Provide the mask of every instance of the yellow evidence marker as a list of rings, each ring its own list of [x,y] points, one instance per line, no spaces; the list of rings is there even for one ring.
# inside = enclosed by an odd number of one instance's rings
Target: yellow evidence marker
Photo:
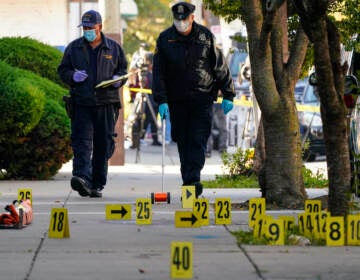
[[[171,242],[170,268],[170,275],[172,279],[178,278],[185,279],[189,279],[193,278],[193,246],[192,242],[177,242],[173,241],[175,242]]]
[[[227,225],[231,224],[232,220],[231,219],[231,199],[229,198],[216,198],[215,201],[215,224],[218,225]]]
[[[266,230],[265,231],[265,235],[269,241],[270,245],[284,245],[285,243],[284,225],[284,221],[280,219],[276,220],[271,217],[267,216],[265,226]]]
[[[266,208],[266,203],[265,198],[253,198],[249,200],[249,215],[248,224],[250,228],[254,228],[255,225],[257,220],[258,219],[265,216]]]
[[[278,218],[284,222],[284,230],[287,231],[292,231],[294,229],[295,223],[295,217],[291,216],[279,216]]]
[[[32,189],[28,188],[21,188],[23,189],[18,189],[18,200],[22,200],[23,201],[29,199],[31,203],[32,206]]]
[[[264,214],[263,216],[259,216],[256,220],[254,225],[253,223],[253,237],[256,238],[260,239],[264,237],[265,236],[266,224],[265,226],[266,221],[266,217]]]
[[[176,211],[175,213],[175,217],[174,221],[175,223],[175,227],[200,227],[201,225],[200,221],[193,212],[187,211]]]
[[[312,214],[308,212],[298,213],[298,224],[300,233],[304,234],[307,237],[312,237],[314,228],[313,223],[314,219]]]
[[[66,208],[53,208],[51,212],[50,222],[49,226],[48,235],[49,238],[69,238],[70,236],[69,230],[68,213]]]
[[[360,215],[347,215],[347,245],[360,245]]]
[[[193,200],[193,212],[195,216],[196,216],[201,226],[208,226],[210,222],[209,215],[209,200],[205,198],[200,198]]]
[[[105,209],[106,215],[106,220],[130,220],[132,215],[131,214],[132,209],[130,204],[108,204]]]
[[[321,200],[305,200],[305,205],[304,209],[306,213],[318,213],[322,211],[321,206]]]
[[[344,217],[340,216],[335,216],[331,217],[326,218],[326,245],[329,246],[344,246],[345,242],[344,220]]]
[[[152,208],[151,199],[149,198],[138,198],[140,199],[136,199],[136,224],[141,225],[147,225],[152,223]]]
[[[181,194],[182,208],[193,208],[193,200],[196,198],[195,193],[195,186],[182,186],[181,191],[182,189]]]
[[[322,211],[320,214],[320,238],[326,239],[326,223],[327,217],[331,216],[329,215],[331,214],[327,211]]]

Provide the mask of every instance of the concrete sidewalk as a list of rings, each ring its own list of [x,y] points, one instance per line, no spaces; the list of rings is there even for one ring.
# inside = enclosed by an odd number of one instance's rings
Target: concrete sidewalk
[[[72,191],[69,185],[71,174],[71,162],[65,165],[52,181],[0,181],[0,205],[4,206],[16,198],[18,188],[31,188],[33,192],[34,218],[33,224],[22,230],[0,230],[0,279],[9,280],[16,279],[51,280],[80,279],[125,279],[170,279],[171,241],[188,241],[193,243],[193,279],[215,280],[224,279],[351,279],[359,279],[360,247],[307,247],[285,246],[238,246],[235,239],[229,231],[247,229],[248,211],[232,211],[232,223],[228,228],[214,224],[214,212],[210,211],[210,226],[196,228],[175,228],[174,223],[174,212],[181,210],[180,197],[180,187],[181,183],[176,145],[168,145],[165,160],[164,191],[171,192],[171,204],[154,204],[152,210],[152,225],[137,225],[135,221],[135,199],[149,197],[150,193],[161,191],[161,147],[141,146],[140,162],[135,164],[136,150],[126,150],[126,164],[122,166],[110,166],[109,171],[109,180],[102,199],[82,198]],[[70,238],[58,239],[48,238],[51,208],[65,207],[68,211]],[[242,189],[226,190],[204,190],[204,196],[212,200],[216,197],[230,197],[234,201],[244,201],[252,197],[260,197],[259,191]],[[106,204],[132,204],[132,220],[105,220],[105,208]],[[212,158],[207,159],[202,178],[211,180],[217,174],[221,174],[221,159],[215,151]],[[298,211],[268,211],[272,215],[297,215]],[[325,194],[326,190],[312,190],[311,195],[315,196]]]

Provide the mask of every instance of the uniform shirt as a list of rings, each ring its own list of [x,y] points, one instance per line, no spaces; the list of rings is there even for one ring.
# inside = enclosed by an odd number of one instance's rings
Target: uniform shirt
[[[120,99],[117,87],[111,86],[95,89],[95,85],[105,80],[110,80],[115,75],[121,76],[127,74],[127,62],[123,51],[119,44],[107,37],[101,32],[102,42],[95,52],[88,50],[89,44],[83,37],[77,39],[71,42],[66,48],[61,62],[58,68],[58,73],[61,78],[70,88],[70,93],[76,104],[87,106],[92,106],[108,104],[120,104]],[[85,71],[90,74],[88,78],[82,82],[77,83],[73,81],[73,75],[76,69]],[[127,80],[122,80],[123,85]],[[95,63],[90,62],[95,59]]]

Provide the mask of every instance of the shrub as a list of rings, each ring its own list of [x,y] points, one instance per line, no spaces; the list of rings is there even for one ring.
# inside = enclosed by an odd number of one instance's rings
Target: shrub
[[[1,111],[0,116],[3,120],[0,126],[0,170],[6,170],[3,173],[3,178],[24,179],[47,179],[53,176],[61,168],[62,164],[66,162],[71,158],[70,139],[70,122],[67,116],[61,99],[66,93],[66,89],[48,80],[28,71],[11,67],[0,61],[0,101]]]
[[[221,157],[226,170],[227,170],[230,176],[235,176],[243,175],[248,176],[252,174],[253,172],[253,167],[254,149],[249,149],[243,150],[239,147],[234,154],[227,153],[223,153]]]
[[[48,179],[55,175],[62,165],[70,159],[72,154],[71,150],[70,141],[69,120],[64,109],[55,101],[48,99],[45,106],[43,116],[37,126],[27,135],[23,137],[18,137],[16,142],[8,143],[4,152],[3,163],[6,170],[4,174],[4,178],[28,179]]]
[[[12,138],[21,135],[25,135],[33,129],[39,122],[43,111],[45,100],[45,93],[37,87],[33,85],[32,81],[28,79],[22,79],[22,81],[17,79],[17,72],[10,66],[5,63],[0,61],[0,120],[1,118],[0,127],[0,143],[5,140],[9,141]]]
[[[64,87],[65,85],[60,79],[57,73],[57,68],[62,58],[62,53],[58,49],[27,37],[4,37],[0,39],[0,60],[4,61],[12,66],[28,70],[52,81]]]

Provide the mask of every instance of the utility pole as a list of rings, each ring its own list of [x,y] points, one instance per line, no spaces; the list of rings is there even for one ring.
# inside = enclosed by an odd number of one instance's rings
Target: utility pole
[[[82,18],[82,8],[83,0],[79,0],[79,6],[78,4],[79,12],[79,23],[81,22]],[[82,28],[77,29],[79,30],[79,37],[83,36],[82,35]]]
[[[103,32],[110,38],[116,41],[121,45],[122,39],[121,19],[120,10],[120,0],[105,0],[104,3],[104,13]],[[117,133],[117,137],[115,139],[115,151],[109,162],[110,165],[124,165],[125,161],[124,140],[124,113],[123,109],[120,109],[119,116],[118,120],[116,124],[115,131]],[[122,87],[119,91],[120,99],[123,107],[123,94]]]

